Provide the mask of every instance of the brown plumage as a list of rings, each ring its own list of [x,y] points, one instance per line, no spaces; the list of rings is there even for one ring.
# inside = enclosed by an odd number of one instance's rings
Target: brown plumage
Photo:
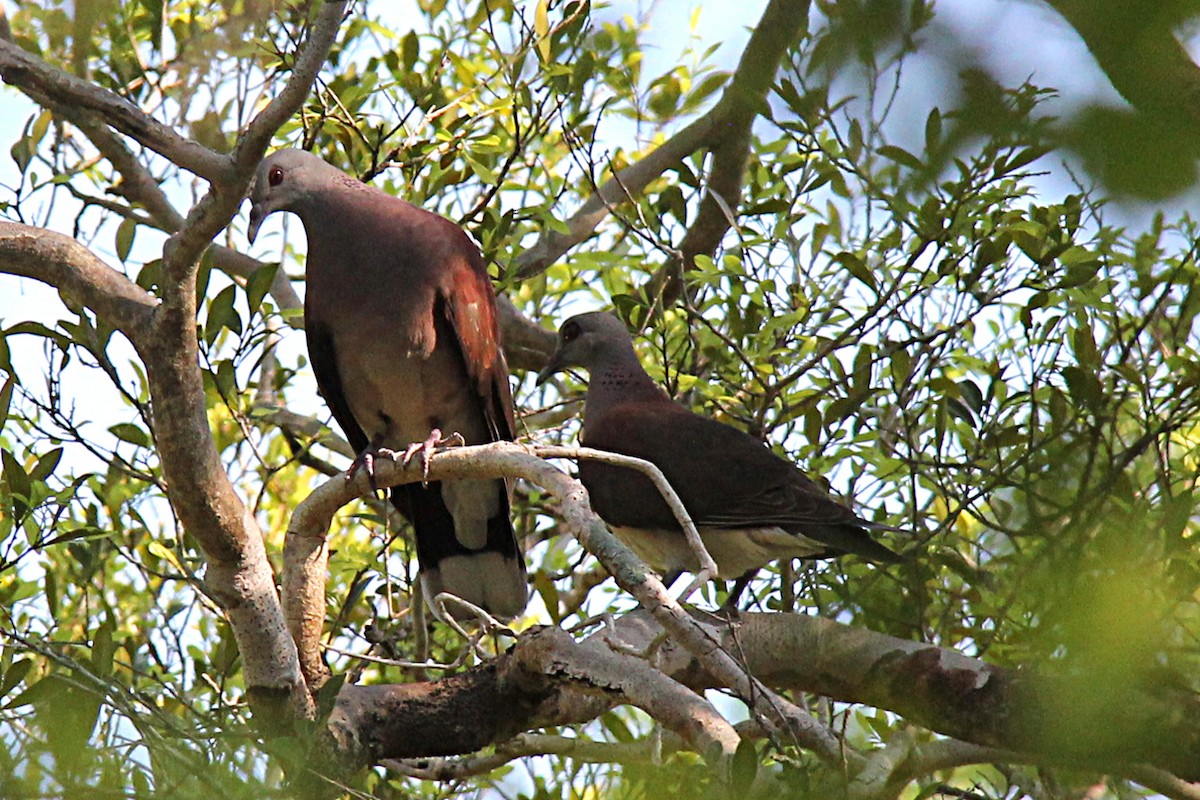
[[[308,237],[305,325],[310,358],[321,394],[360,459],[379,447],[398,451],[429,438],[432,430],[461,435],[469,445],[513,438],[514,422],[507,367],[502,353],[493,290],[477,247],[457,224],[353,179],[310,153],[285,149],[268,156],[259,167],[252,195],[249,234],[252,242],[264,217],[278,210],[299,215]],[[505,617],[522,611],[527,597],[524,562],[510,522],[508,488],[502,479],[402,485],[391,490],[392,503],[413,525],[426,597],[445,590]]]
[[[640,366],[626,327],[612,315],[598,312],[575,316],[561,326],[558,349],[538,380],[573,365],[590,371],[582,435],[582,445],[649,460],[659,467],[687,509],[718,566],[719,577],[736,577],[781,557],[826,558],[850,553],[878,562],[897,562],[901,558],[871,538],[866,530],[888,528],[862,519],[832,498],[792,463],[780,458],[748,434],[710,418],[699,416],[667,397]],[[699,567],[674,516],[651,481],[637,471],[584,459],[579,462],[579,475],[590,496],[592,507],[649,565],[663,572],[694,571]]]

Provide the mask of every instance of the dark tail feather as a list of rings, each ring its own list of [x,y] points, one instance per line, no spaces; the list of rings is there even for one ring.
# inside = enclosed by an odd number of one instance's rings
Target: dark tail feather
[[[392,503],[413,524],[422,583],[428,601],[441,592],[447,592],[483,608],[496,616],[511,618],[521,613],[526,604],[528,593],[525,564],[510,521],[507,488],[499,479],[495,484],[502,497],[500,513],[489,519],[487,541],[482,548],[475,550],[464,547],[455,535],[453,519],[442,497],[440,482],[431,482],[428,487],[412,484],[394,487],[391,492]]]
[[[854,525],[830,525],[815,531],[804,531],[805,535],[845,553],[856,555],[872,562],[892,564],[903,563],[907,561],[905,557],[896,553],[873,539],[867,531]],[[865,523],[873,529],[873,523]],[[889,528],[880,527],[884,529],[897,530]]]

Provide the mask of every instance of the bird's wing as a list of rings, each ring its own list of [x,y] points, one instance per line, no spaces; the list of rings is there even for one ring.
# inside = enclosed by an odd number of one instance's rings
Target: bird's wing
[[[664,398],[663,402],[641,402],[615,405],[584,433],[587,445],[643,458],[657,464],[699,526],[741,528],[776,525],[785,528],[830,524],[864,524],[851,510],[832,499],[794,465],[779,457],[751,436],[728,425],[695,414]]]
[[[492,286],[479,256],[471,251],[452,269],[452,279],[442,283],[440,292],[441,310],[453,331],[469,376],[483,405],[484,415],[495,440],[511,440],[516,430],[508,369],[501,347],[501,338]]]
[[[326,322],[307,313],[305,321],[305,328],[310,362],[316,377],[318,390],[356,454],[361,453],[368,445],[368,438],[351,413],[345,394],[337,364],[334,340]]]

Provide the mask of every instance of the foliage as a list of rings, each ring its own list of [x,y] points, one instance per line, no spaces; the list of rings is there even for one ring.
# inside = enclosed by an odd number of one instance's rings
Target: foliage
[[[736,227],[715,256],[698,258],[676,303],[654,296],[655,278],[695,219],[711,164],[697,153],[666,171],[566,260],[523,280],[506,266],[546,230],[555,231],[613,170],[636,161],[708,106],[728,79],[709,51],[687,52],[663,75],[644,75],[645,27],[587,4],[422,1],[413,20],[373,7],[355,8],[304,112],[278,134],[391,191],[462,222],[481,244],[501,287],[524,314],[550,327],[575,310],[609,305],[644,331],[643,360],[676,398],[752,432],[828,481],[876,520],[912,531],[888,539],[915,557],[893,571],[849,561],[778,566],[753,584],[751,605],[817,613],[1012,666],[1034,664],[1091,676],[1098,693],[1195,674],[1200,559],[1194,546],[1200,375],[1195,322],[1200,303],[1193,220],[1158,218],[1149,230],[1130,233],[1110,223],[1103,199],[1088,191],[1047,199],[1034,172],[1057,159],[1039,103],[1047,91],[1029,85],[972,94],[966,106],[929,109],[921,150],[896,144],[885,95],[931,17],[923,4],[870,37],[829,3],[781,72],[754,135]],[[76,795],[86,787],[126,797],[275,796],[284,792],[280,769],[251,733],[236,643],[203,585],[203,556],[166,504],[145,377],[125,342],[86,310],[68,309],[56,325],[4,319],[0,348],[3,475],[0,523],[0,796]],[[50,61],[117,92],[210,147],[227,149],[256,106],[275,89],[312,10],[305,4],[92,2],[24,6],[12,25],[18,42]],[[206,264],[199,282],[207,412],[224,462],[278,554],[290,511],[341,455],[273,424],[266,411],[281,403],[325,418],[288,312],[268,293],[275,267],[239,282]],[[141,209],[126,206],[116,175],[74,129],[37,110],[10,151],[22,177],[7,205],[10,216],[53,227],[69,206],[77,233],[152,292],[161,285],[160,234]],[[454,660],[463,644],[408,602],[414,571],[403,528],[369,500],[342,512],[333,535],[327,623],[334,646],[407,659]],[[555,533],[539,497],[526,491],[519,506],[543,616],[566,627],[618,600],[606,585],[577,597],[582,551]],[[668,770],[589,768],[555,756],[524,777],[497,772],[477,780],[508,795],[568,797],[598,781],[615,798],[674,793],[707,780],[685,754]],[[812,701],[853,746],[870,752],[907,733],[896,716]],[[528,437],[569,442],[577,426],[554,407],[575,381],[543,391],[518,374]],[[798,747],[766,745],[750,756],[770,764],[790,796],[819,796],[820,773]],[[974,787],[979,796],[1019,796],[1014,772],[974,768],[921,778],[924,796],[942,782]],[[378,772],[355,789],[377,797],[448,796],[473,788],[404,780]],[[580,730],[588,738],[619,743],[647,740],[646,717],[621,709]],[[182,198],[190,190],[177,167],[152,158],[154,172]],[[409,681],[405,670],[366,665],[366,681]],[[112,423],[93,406],[93,394],[118,398]],[[280,267],[293,273],[302,257],[289,236]]]

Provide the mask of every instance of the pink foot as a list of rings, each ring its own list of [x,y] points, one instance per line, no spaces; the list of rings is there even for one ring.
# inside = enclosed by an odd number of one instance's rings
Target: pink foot
[[[441,429],[433,428],[430,434],[424,441],[410,444],[400,456],[403,464],[406,468],[418,452],[421,452],[422,474],[422,485],[427,487],[430,463],[431,457],[438,447],[466,444],[464,438],[456,432],[443,439]]]

